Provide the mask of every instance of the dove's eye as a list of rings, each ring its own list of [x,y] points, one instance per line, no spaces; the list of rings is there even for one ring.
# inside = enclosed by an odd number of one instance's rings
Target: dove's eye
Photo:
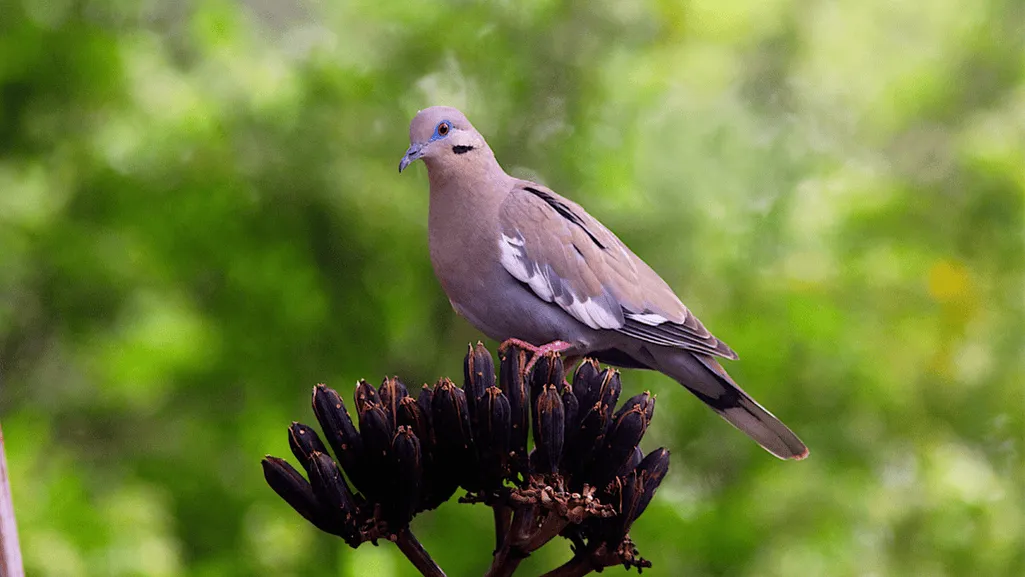
[[[450,125],[448,121],[443,121],[437,126],[436,131],[439,136],[444,137],[449,133],[450,129]]]

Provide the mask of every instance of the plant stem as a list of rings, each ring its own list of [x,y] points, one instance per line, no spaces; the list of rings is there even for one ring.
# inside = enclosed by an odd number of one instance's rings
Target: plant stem
[[[521,562],[528,554],[521,549],[523,545],[529,540],[530,534],[536,523],[536,505],[526,505],[515,508],[509,531],[506,534],[501,545],[495,555],[491,567],[484,577],[510,577]]]
[[[24,573],[14,514],[13,504],[7,470],[2,429],[0,431],[0,577],[24,577]]]
[[[494,516],[496,545],[493,554],[495,554],[500,550],[508,535],[512,514],[512,509],[505,505],[494,505],[493,510]]]
[[[528,553],[537,550],[555,537],[569,524],[568,520],[551,511],[546,517],[541,526],[530,538],[523,548]]]
[[[536,514],[537,512],[537,505],[528,505],[517,508],[514,514],[510,530],[505,541],[505,545],[510,548],[519,549],[527,542],[535,527],[537,522]]]
[[[411,531],[407,528],[399,532],[396,536],[396,544],[400,550],[407,558],[420,572],[425,577],[447,577],[441,569],[434,561]]]
[[[509,577],[514,573],[521,561],[525,558],[519,550],[507,547],[503,547],[495,557],[492,566],[484,577]]]

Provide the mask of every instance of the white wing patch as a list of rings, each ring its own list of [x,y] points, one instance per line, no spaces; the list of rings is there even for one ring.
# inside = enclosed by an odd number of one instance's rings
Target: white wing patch
[[[574,295],[573,300],[565,303],[560,301],[559,304],[568,312],[573,316],[593,329],[616,329],[621,327],[622,323],[611,313],[590,298],[580,301]]]
[[[546,266],[544,271],[526,257],[523,248],[525,242],[522,236],[511,237],[503,233],[500,243],[500,261],[503,266],[514,278],[528,285],[537,296],[546,302],[555,302],[575,318],[593,329],[619,329],[622,325],[622,320],[591,298],[581,300],[556,278],[555,282],[559,284],[559,291],[554,287],[548,273],[551,269]]]
[[[523,237],[515,238],[502,234],[500,244],[500,261],[504,268],[518,280],[522,282],[528,282],[532,274],[527,268],[527,263],[522,249],[524,242]]]
[[[502,239],[500,243],[501,254],[500,261],[504,268],[516,279],[529,285],[538,297],[547,302],[553,302],[554,294],[550,281],[538,269],[536,265],[532,265],[525,255],[523,249],[524,241],[523,237],[512,237],[502,234]]]
[[[630,319],[649,326],[659,326],[669,320],[656,313],[646,313],[642,314],[636,313],[627,313],[625,316]]]

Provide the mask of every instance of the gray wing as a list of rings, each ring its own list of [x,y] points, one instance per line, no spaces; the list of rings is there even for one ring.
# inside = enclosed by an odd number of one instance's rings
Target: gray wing
[[[511,275],[531,288],[538,297],[547,302],[554,302],[577,320],[594,329],[612,330],[653,344],[679,348],[734,359],[738,356],[724,343],[712,335],[684,305],[665,282],[610,231],[576,204],[537,184],[520,181],[502,203],[499,212],[501,263]]]

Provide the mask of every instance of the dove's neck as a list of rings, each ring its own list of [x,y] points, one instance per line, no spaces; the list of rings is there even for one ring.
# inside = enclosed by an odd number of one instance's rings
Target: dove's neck
[[[497,206],[511,189],[512,178],[506,174],[490,149],[485,145],[460,155],[450,154],[437,158],[425,158],[430,184],[430,209],[431,219],[442,219],[446,222],[455,219],[461,221],[465,218]]]
[[[430,185],[429,240],[432,265],[445,291],[454,302],[461,300],[453,293],[460,287],[466,288],[467,279],[483,279],[499,261],[499,244],[498,211],[503,200],[512,188],[514,180],[503,171],[489,151],[482,151],[490,154],[472,159],[452,158],[453,162],[428,164]]]

